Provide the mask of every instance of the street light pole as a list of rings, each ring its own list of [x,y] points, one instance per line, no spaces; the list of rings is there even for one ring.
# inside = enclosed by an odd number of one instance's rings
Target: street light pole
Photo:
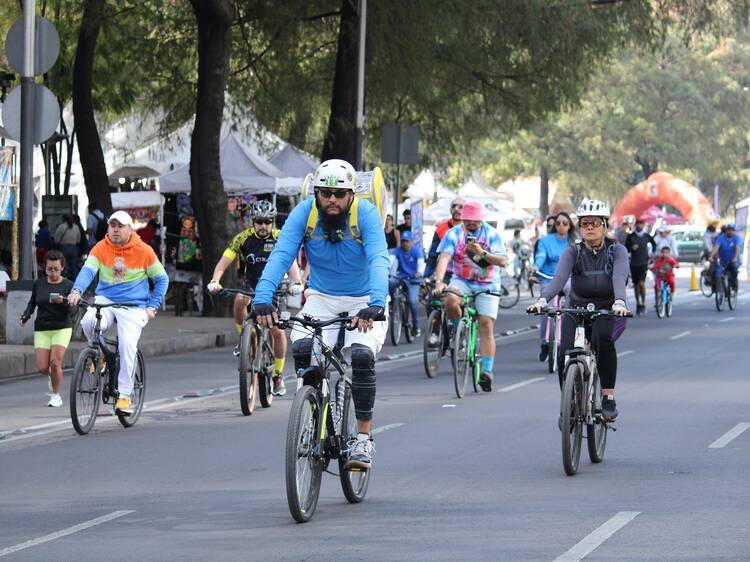
[[[355,160],[354,167],[358,170],[362,169],[364,154],[364,91],[365,69],[366,26],[367,10],[367,0],[359,0],[359,24],[358,59],[356,125],[356,137]]]
[[[28,280],[32,279],[33,266],[32,257],[33,187],[33,140],[34,116],[35,36],[35,0],[24,0],[23,5],[23,21],[24,37],[23,70],[21,80],[21,123],[20,146],[20,188],[18,225],[19,229],[19,279]]]

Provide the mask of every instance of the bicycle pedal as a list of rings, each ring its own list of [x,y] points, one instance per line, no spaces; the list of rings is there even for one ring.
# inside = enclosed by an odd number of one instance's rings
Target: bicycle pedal
[[[362,472],[367,472],[368,470],[367,468],[359,467],[352,467],[346,470],[349,470],[347,471],[359,473]]]

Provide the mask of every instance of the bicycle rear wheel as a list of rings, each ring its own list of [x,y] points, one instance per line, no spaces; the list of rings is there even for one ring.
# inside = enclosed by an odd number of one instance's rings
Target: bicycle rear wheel
[[[735,310],[737,303],[737,294],[736,290],[731,287],[731,282],[727,282],[726,300],[727,304],[730,310]]]
[[[673,305],[673,301],[671,292],[670,292],[666,301],[664,306],[665,310],[665,313],[667,317],[671,317],[672,313]]]
[[[138,350],[136,355],[135,370],[133,377],[133,389],[130,397],[131,399],[132,414],[126,416],[118,414],[117,416],[121,424],[125,427],[131,427],[136,423],[140,416],[143,409],[145,398],[146,375],[145,368],[145,364],[140,350]]]
[[[501,292],[502,296],[499,299],[499,304],[500,308],[507,309],[511,308],[519,302],[520,296],[520,288],[519,283],[515,281],[512,277],[504,277],[502,280],[502,288]]]
[[[405,299],[402,303],[402,318],[403,330],[405,338],[407,343],[412,343],[414,340],[413,320],[411,317],[411,310],[410,305]]]
[[[700,285],[701,291],[704,296],[708,298],[708,297],[712,296],[713,292],[712,283],[710,277],[709,277],[706,269],[704,269],[701,274],[700,279]]]
[[[98,360],[98,353],[89,347],[80,352],[74,370],[70,386],[70,393],[69,397],[71,420],[75,430],[81,435],[85,435],[92,429],[96,419],[101,398],[103,386],[101,382]]]
[[[397,292],[395,297],[391,301],[391,305],[390,324],[389,328],[391,341],[394,346],[398,345],[401,339],[402,325],[401,313],[402,311],[400,303],[399,293]]]
[[[255,411],[258,389],[258,380],[257,373],[254,369],[255,359],[257,352],[258,339],[255,329],[252,325],[246,324],[242,332],[241,337],[239,353],[239,386],[240,402],[242,413],[246,416],[250,415]]]
[[[356,439],[357,427],[353,401],[349,387],[345,391],[345,398],[343,406],[340,441],[342,450],[339,456],[339,473],[342,490],[347,500],[351,503],[358,503],[364,500],[369,484],[371,470],[352,469],[345,469],[347,455],[343,452],[348,450]]]
[[[430,312],[427,322],[423,342],[423,359],[426,375],[430,378],[435,378],[443,352],[443,339],[442,320],[443,311],[439,309],[435,309]],[[430,339],[435,339],[434,343],[430,344]]]
[[[548,329],[550,336],[548,340],[548,347],[547,364],[549,373],[553,373],[556,371],[557,357],[557,324],[558,320],[556,316],[548,317],[547,321],[549,324]]]
[[[292,517],[299,523],[307,522],[313,516],[318,500],[323,466],[320,433],[320,406],[315,388],[306,385],[296,394],[291,407],[286,437],[285,464],[286,488],[288,504]]]
[[[579,364],[570,362],[565,371],[566,376],[561,399],[561,419],[562,453],[564,470],[567,475],[575,475],[578,469],[580,459],[582,435],[582,423],[581,416],[583,400],[582,395],[583,391],[582,372]]]
[[[263,408],[268,408],[272,405],[273,399],[273,389],[274,357],[273,352],[267,339],[254,365],[258,385],[257,392],[258,397]]]
[[[601,413],[601,388],[598,373],[595,371],[593,375],[592,410],[594,414],[594,423],[587,425],[587,444],[589,457],[592,463],[599,463],[603,461],[607,437],[607,427],[602,418]]]
[[[471,359],[469,356],[469,332],[464,321],[460,320],[455,330],[453,350],[454,350],[453,357],[454,384],[457,397],[462,398],[465,393],[466,386],[471,368]]]

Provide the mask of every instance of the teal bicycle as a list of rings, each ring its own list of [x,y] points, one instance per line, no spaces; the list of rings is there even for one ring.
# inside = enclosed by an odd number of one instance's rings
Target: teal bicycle
[[[481,294],[485,294],[502,297],[500,293],[487,290],[478,291],[470,294],[464,294],[445,288],[443,292],[451,292],[463,298],[463,313],[455,330],[453,337],[452,361],[453,365],[455,390],[458,398],[463,398],[470,375],[474,389],[477,393],[479,389],[479,379],[481,372],[481,367],[478,354],[478,316],[475,305],[476,298]]]

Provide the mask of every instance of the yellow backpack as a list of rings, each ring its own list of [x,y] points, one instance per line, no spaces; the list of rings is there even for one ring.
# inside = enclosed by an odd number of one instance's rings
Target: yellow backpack
[[[381,168],[376,166],[371,172],[357,171],[357,187],[355,191],[355,197],[349,210],[348,235],[345,239],[354,239],[362,244],[361,233],[358,221],[358,206],[361,199],[369,200],[377,209],[382,223],[385,219],[387,206],[386,197],[386,188]],[[311,239],[318,222],[318,208],[313,202],[306,225],[305,234],[306,239]],[[303,200],[315,193],[311,185],[312,174],[308,174],[303,183],[301,194]]]

